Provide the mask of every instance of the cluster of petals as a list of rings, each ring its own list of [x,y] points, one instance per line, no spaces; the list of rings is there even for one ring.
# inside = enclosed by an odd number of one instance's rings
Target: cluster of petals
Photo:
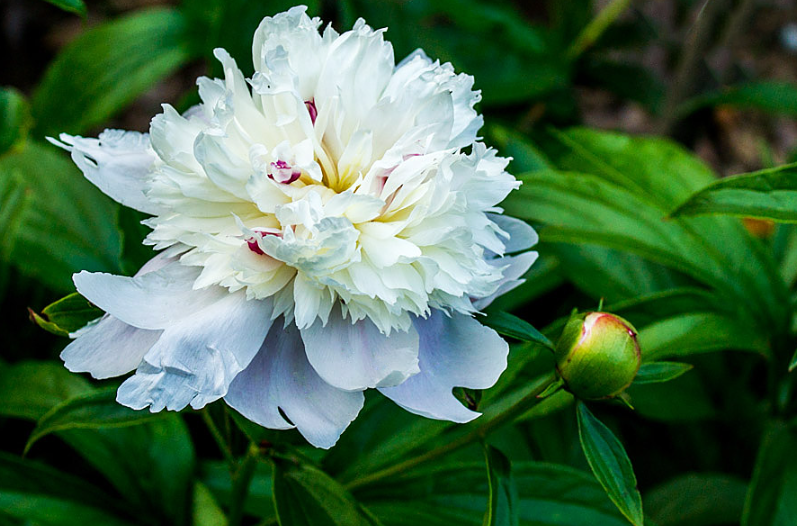
[[[507,343],[473,317],[496,297],[517,285],[537,254],[526,250],[536,242],[535,232],[523,222],[502,215],[497,205],[519,184],[505,169],[508,162],[476,139],[483,120],[473,108],[479,99],[471,78],[416,51],[396,66],[391,45],[360,19],[350,31],[340,34],[297,7],[262,21],[253,41],[254,76],[247,80],[224,49],[214,52],[224,69],[224,79],[199,78],[200,104],[181,114],[168,105],[153,119],[149,135],[108,129],[97,140],[61,134],[60,141],[89,180],[120,203],[152,216],[144,222],[152,229],[145,242],[160,252],[133,277],[84,272],[73,277],[78,291],[107,314],[78,333],[61,355],[68,369],[104,378],[135,372],[119,387],[117,401],[129,407],[154,411],[199,408],[220,398],[251,420],[271,429],[296,428],[314,446],[330,448],[362,408],[365,389],[375,388],[407,410],[432,418],[465,423],[478,415],[453,398],[452,387],[490,388],[506,366]]]

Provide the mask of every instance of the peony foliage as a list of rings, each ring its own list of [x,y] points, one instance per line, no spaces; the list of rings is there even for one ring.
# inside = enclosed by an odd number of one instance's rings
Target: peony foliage
[[[716,84],[754,73],[756,51],[741,38],[745,66],[726,72],[719,60],[688,68],[693,52],[727,45],[732,32],[789,18],[758,15],[772,7],[681,1],[669,15],[642,2],[425,0],[266,2],[239,0],[87,4],[81,0],[34,0],[3,6],[9,65],[0,96],[0,332],[0,523],[47,525],[336,525],[778,525],[795,523],[797,486],[794,292],[797,281],[797,171],[785,161],[790,122],[741,110],[794,115],[795,86],[763,79],[718,89],[685,78],[708,70]],[[727,162],[747,149],[705,156],[768,129],[759,146],[760,164],[745,159],[748,174],[728,173]],[[689,43],[662,36],[684,21]],[[595,129],[653,129],[660,136],[642,136]],[[654,48],[671,59],[650,68]],[[728,28],[708,27],[727,16]]]

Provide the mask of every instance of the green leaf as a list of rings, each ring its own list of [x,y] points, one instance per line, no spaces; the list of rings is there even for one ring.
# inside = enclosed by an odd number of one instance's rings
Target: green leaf
[[[297,465],[289,461],[275,460],[273,480],[275,506],[280,526],[373,526],[379,524],[351,495],[345,488],[321,470],[305,464]]]
[[[707,290],[693,287],[680,287],[637,297],[616,303],[612,303],[605,309],[629,320],[639,329],[664,319],[670,318],[689,313],[712,312],[724,313],[728,315],[733,314],[732,310],[728,312],[728,306],[717,301],[716,297]]]
[[[524,184],[503,203],[508,214],[530,221],[541,221],[550,225],[540,230],[541,238],[548,242],[591,243],[618,250],[629,251],[679,270],[707,283],[725,286],[718,278],[726,272],[721,264],[705,252],[693,251],[694,241],[678,225],[662,222],[660,211],[633,193],[593,175],[547,171],[541,171],[520,177]]]
[[[395,479],[356,492],[356,496],[387,526],[405,526],[411,524],[421,524],[425,526],[482,526],[488,491],[483,464],[448,461],[431,467],[406,473]],[[526,526],[624,526],[627,522],[608,498],[598,483],[589,474],[569,467],[538,462],[514,462],[512,469],[518,494],[517,505],[519,524]]]
[[[687,281],[683,276],[659,264],[653,263],[633,254],[619,250],[592,245],[577,245],[561,243],[539,243],[538,248],[543,260],[553,255],[560,264],[560,272],[564,277],[589,296],[597,300],[602,298],[611,303],[639,298],[683,286]]]
[[[797,88],[794,84],[764,81],[760,81],[732,87],[720,91],[702,95],[686,102],[677,110],[678,114],[683,117],[701,108],[715,106],[729,106],[748,109],[755,109],[774,114],[793,116],[797,114]]]
[[[755,333],[728,316],[716,313],[690,313],[660,320],[647,326],[640,330],[638,339],[642,353],[642,357],[645,362],[662,360],[662,358],[717,351],[732,350],[753,352],[768,356],[771,351],[765,338]]]
[[[664,422],[696,422],[717,417],[718,412],[714,405],[711,394],[707,390],[698,374],[682,376],[669,382],[638,385],[633,383],[626,392],[630,397],[635,413],[647,419]]]
[[[794,497],[797,493],[797,431],[792,425],[776,422],[770,425],[759,451],[752,479],[747,493],[741,522],[741,526],[784,526],[792,524],[797,514],[797,501]]]
[[[343,482],[347,482],[407,457],[409,453],[421,447],[439,436],[446,430],[455,425],[449,422],[427,419],[406,411],[381,395],[367,391],[365,406],[358,416],[323,460],[322,468]]]
[[[101,427],[93,429],[74,429],[58,431],[58,436],[74,449],[96,470],[103,475],[130,504],[143,524],[166,524],[178,526],[187,526],[191,517],[191,504],[195,458],[190,436],[186,427],[179,415],[165,414],[147,422],[121,427]]]
[[[223,512],[214,498],[210,490],[202,483],[196,482],[194,486],[193,511],[193,519],[192,524],[195,526],[227,526],[227,519]]]
[[[181,14],[174,9],[154,8],[139,11],[88,30],[61,51],[46,72],[31,100],[32,111],[36,124],[34,136],[56,135],[60,132],[80,134],[112,117],[157,83],[186,63],[191,57],[184,42],[185,23]]]
[[[527,137],[509,128],[495,124],[487,127],[487,134],[490,140],[489,144],[493,145],[500,151],[502,156],[511,157],[510,170],[515,173],[529,172],[553,168],[551,162],[546,158],[545,154],[530,142]]]
[[[489,483],[488,504],[483,523],[484,526],[517,526],[519,522],[517,504],[519,499],[516,485],[512,473],[511,465],[509,459],[495,447],[485,445],[485,452]]]
[[[17,90],[13,88],[0,88],[0,155],[11,149],[20,142],[24,141],[32,124],[29,106],[24,96]]]
[[[111,526],[126,526],[132,524],[132,518],[122,511],[124,507],[118,499],[109,495],[100,488],[81,479],[58,471],[48,466],[0,452],[0,511],[0,524],[5,516],[21,520],[21,524],[33,524],[45,526],[78,526],[88,524],[99,524]]]
[[[117,497],[113,497],[97,486],[77,477],[64,473],[44,464],[14,456],[0,451],[0,493],[11,492],[39,494],[66,500],[70,500],[110,510],[118,510],[122,506]]]
[[[740,519],[747,486],[746,482],[737,477],[716,473],[689,473],[677,477],[649,491],[644,498],[646,512],[657,526],[718,526],[726,524],[738,524]]]
[[[136,413],[139,421],[146,419],[146,423],[133,425],[131,421],[125,422],[125,415],[135,412],[120,405],[118,411],[108,406],[105,416],[101,413],[102,397],[109,403],[110,390],[92,391],[90,385],[82,378],[67,371],[59,362],[28,362],[8,366],[0,366],[0,415],[31,419],[40,419],[49,425],[61,424],[59,429],[50,429],[74,449],[115,487],[136,509],[145,524],[156,524],[159,517],[165,518],[167,524],[184,525],[189,516],[194,456],[189,434],[179,416],[172,414],[153,416],[148,413]],[[88,404],[83,409],[78,405],[95,397],[96,406]],[[101,421],[92,421],[95,417],[105,419],[105,423],[115,427],[108,427]],[[63,422],[70,415],[75,418],[73,422]]]
[[[797,352],[796,350],[792,357],[789,364],[788,369],[789,372],[793,372],[796,367],[797,369]]]
[[[653,362],[642,364],[639,369],[633,383],[637,385],[666,382],[674,379],[684,374],[694,367],[690,364],[660,361],[662,362]]]
[[[525,342],[533,342],[554,350],[554,345],[548,338],[527,322],[509,313],[499,311],[497,312],[492,312],[485,318],[481,320],[486,326],[490,327],[500,334]]]
[[[64,292],[74,292],[71,275],[81,270],[120,272],[119,256],[121,249],[120,233],[113,223],[118,206],[87,181],[69,159],[52,148],[28,140],[23,150],[2,156],[0,163],[0,258],[16,266],[21,272],[38,279],[48,286]]]
[[[562,390],[565,385],[564,379],[558,376],[557,380],[552,383],[543,391],[536,398],[543,399],[550,397],[558,393]],[[532,408],[532,410],[540,406],[537,405]]]
[[[72,397],[90,392],[92,388],[86,380],[67,371],[60,362],[35,362],[31,361],[8,365],[0,365],[0,416],[37,420],[54,407]]]
[[[71,12],[83,16],[85,16],[87,12],[85,4],[83,0],[45,0],[48,2],[56,6],[65,11]]]
[[[727,215],[739,217],[751,217],[784,222],[797,222],[797,165],[792,164],[786,166],[723,178],[694,194],[671,213],[672,217],[708,215]]]
[[[629,521],[636,526],[641,526],[644,521],[641,497],[636,485],[636,479],[629,459],[622,445],[612,432],[592,414],[583,402],[579,402],[577,406],[579,437],[583,451],[591,468],[597,479],[612,501]]]
[[[91,321],[101,317],[103,312],[91,304],[78,293],[73,293],[45,307],[39,315],[29,308],[29,312],[34,322],[47,331],[60,336],[67,336],[85,326]]]
[[[76,429],[96,429],[129,426],[168,416],[164,414],[155,415],[148,412],[133,410],[116,402],[116,387],[108,387],[73,397],[51,409],[39,420],[26,445],[25,449],[26,453],[36,441],[51,433]]]
[[[250,484],[244,508],[245,513],[264,519],[276,521],[276,513],[274,509],[273,490],[273,477],[271,465],[265,462],[258,462]],[[202,481],[214,495],[221,505],[229,506],[233,489],[229,465],[220,461],[205,461],[200,466],[201,470],[200,477]]]
[[[662,220],[675,206],[716,179],[713,173],[689,152],[671,142],[661,139],[639,138],[579,128],[562,132],[552,131],[538,139],[538,145],[560,170],[575,170],[579,172],[537,172],[521,177],[525,184],[504,202],[506,212],[531,222],[549,225],[539,231],[542,241],[597,245],[635,254],[683,273],[713,288],[721,301],[737,309],[739,322],[754,326],[760,335],[782,340],[787,333],[790,315],[786,290],[772,254],[735,219],[714,217],[678,218],[667,221]]]

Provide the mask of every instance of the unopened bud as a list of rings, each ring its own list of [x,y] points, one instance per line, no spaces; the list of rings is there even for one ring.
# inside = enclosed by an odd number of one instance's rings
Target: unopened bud
[[[640,349],[637,340],[637,331],[629,322],[618,316],[603,312],[590,312],[573,315],[567,323],[557,344],[555,352],[556,367],[568,390],[582,399],[591,399],[610,398],[616,396],[626,389],[634,380],[641,362]]]

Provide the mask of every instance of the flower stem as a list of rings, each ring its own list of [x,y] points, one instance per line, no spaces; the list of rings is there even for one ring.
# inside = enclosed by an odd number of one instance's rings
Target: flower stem
[[[203,422],[205,423],[213,438],[217,444],[225,460],[229,466],[235,465],[236,461],[228,442],[224,437],[210,414],[207,408],[200,412]]]
[[[251,443],[246,454],[232,475],[230,505],[228,519],[228,526],[240,526],[242,522],[244,514],[244,508],[249,492],[249,488],[254,475],[257,462],[260,455],[260,451],[256,444]]]
[[[594,17],[580,33],[568,49],[566,54],[569,59],[573,60],[579,56],[588,48],[593,45],[604,32],[630,4],[632,0],[613,0]]]
[[[421,455],[396,464],[354,480],[345,485],[347,489],[352,490],[367,486],[381,480],[407,471],[446,455],[473,443],[482,440],[489,434],[506,424],[510,423],[541,401],[538,395],[547,389],[549,385],[557,380],[557,375],[553,372],[538,380],[530,392],[505,411],[498,414],[471,431]]]

